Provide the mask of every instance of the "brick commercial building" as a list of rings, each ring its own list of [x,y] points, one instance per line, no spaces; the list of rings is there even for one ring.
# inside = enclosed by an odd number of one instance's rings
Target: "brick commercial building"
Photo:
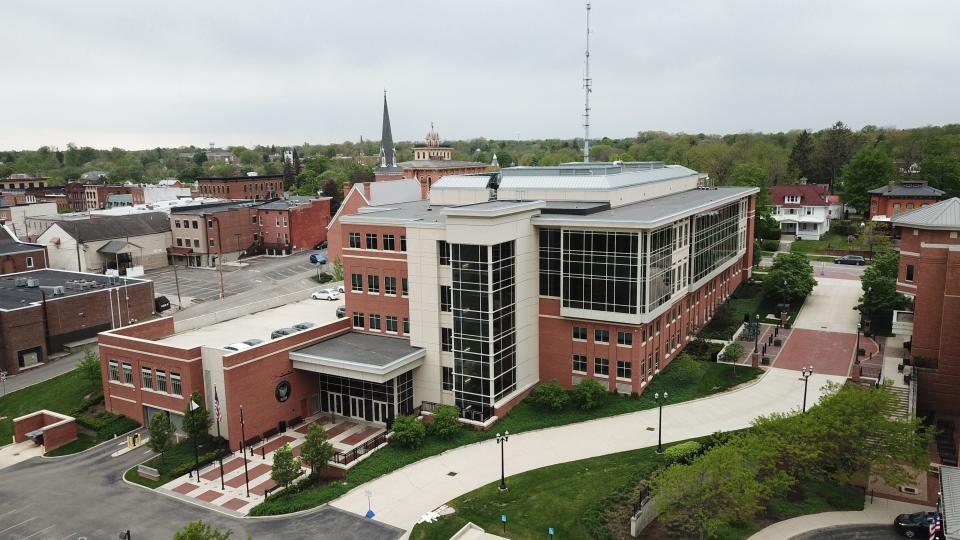
[[[64,344],[96,336],[100,332],[150,318],[154,312],[153,284],[149,281],[130,278],[111,278],[103,275],[44,269],[11,274],[0,277],[0,368],[12,374],[47,361],[48,353],[61,350]]]
[[[47,255],[44,246],[40,245],[21,242],[8,227],[4,226],[0,228],[0,275],[4,275],[24,271],[47,268]]]
[[[145,374],[145,383],[105,380],[108,409],[141,419],[157,393],[140,388],[156,382],[156,371],[178,370],[179,396],[165,408],[176,414],[185,407],[182,397],[192,390],[202,392],[209,406],[215,384],[227,410],[231,445],[236,448],[237,413],[241,404],[248,410],[251,434],[321,410],[384,425],[424,403],[457,404],[465,422],[488,426],[520,400],[539,382],[554,379],[569,388],[590,377],[619,394],[642,393],[659,371],[669,364],[750,271],[755,187],[702,188],[706,177],[684,167],[651,163],[599,164],[507,169],[498,174],[444,178],[433,186],[429,200],[380,205],[341,218],[347,318],[274,339],[265,335],[270,328],[311,321],[317,304],[279,300],[262,308],[280,306],[194,331],[164,319],[100,335],[103,368]],[[265,341],[235,352],[223,350],[225,345],[248,338]]]
[[[215,197],[234,200],[267,200],[282,197],[284,192],[283,175],[271,175],[257,176],[214,177],[207,177],[197,178],[200,196],[207,197]]]
[[[330,218],[330,205],[331,201],[330,197],[320,198],[292,197],[287,199],[280,199],[258,205],[256,209],[262,250],[268,255],[286,255],[310,249],[327,239],[327,228]]]
[[[0,189],[9,190],[24,190],[34,188],[46,188],[50,177],[35,176],[31,176],[27,174],[19,173],[12,174],[7,177],[0,180]]]
[[[899,214],[923,207],[937,202],[942,199],[944,192],[938,189],[930,187],[927,182],[910,180],[896,184],[891,180],[887,186],[875,189],[869,191],[870,197],[870,209],[869,214],[872,221],[889,221]]]
[[[16,236],[22,239],[27,240],[29,236],[26,222],[27,218],[46,215],[57,214],[58,210],[57,204],[52,202],[43,202],[45,203],[19,204],[7,206],[0,206],[0,221],[4,225],[10,227]]]
[[[327,227],[328,249],[327,253],[329,261],[334,261],[342,255],[342,226],[341,221],[344,216],[356,214],[364,208],[422,200],[422,196],[419,182],[412,179],[406,179],[390,182],[372,182],[356,183],[349,187],[343,186],[346,192],[343,201],[335,214],[331,219]]]
[[[916,364],[923,368],[918,370],[918,406],[921,413],[933,413],[944,416],[960,416],[960,315],[960,198],[953,198],[894,216],[891,222],[900,234],[900,266],[896,290],[913,298],[914,309],[910,350]]]
[[[216,267],[218,257],[224,257],[223,262],[234,261],[241,257],[261,252],[261,242],[256,203],[249,201],[243,202],[232,201],[171,208],[169,219],[172,235],[172,243],[167,250],[174,264],[178,263],[196,267],[203,266]]]

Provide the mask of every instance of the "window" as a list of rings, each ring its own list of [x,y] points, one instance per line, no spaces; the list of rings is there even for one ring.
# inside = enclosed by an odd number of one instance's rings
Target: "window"
[[[132,364],[126,362],[122,363],[123,379],[124,384],[133,384]]]
[[[180,220],[175,220],[175,228],[181,228],[181,224]]]
[[[194,229],[198,229],[199,227],[199,222],[196,220],[192,220],[192,228]]]
[[[402,321],[403,327],[403,331],[404,335],[409,335],[410,331],[410,325],[409,318],[403,318]]]
[[[600,343],[609,343],[609,330],[601,329],[595,329],[594,341]]]
[[[363,283],[362,274],[352,273],[351,276],[351,290],[354,292],[363,292]]]
[[[587,337],[587,331],[586,327],[574,326],[573,329],[573,339],[575,340],[586,341]]]
[[[374,233],[366,233],[366,248],[372,250],[377,250],[377,235]]]
[[[632,333],[628,331],[618,331],[617,336],[617,344],[624,346],[632,346]]]
[[[555,255],[552,250],[547,250],[540,256],[547,259],[547,268],[541,267],[541,275],[544,279],[547,292],[551,292],[554,272],[562,271],[562,307],[616,313],[638,314],[638,298],[644,298],[643,291],[638,290],[640,268],[645,267],[640,258],[642,239],[638,233],[603,231],[579,231],[563,230],[562,235],[562,269],[555,269],[556,264],[550,261]],[[672,226],[667,226],[671,232],[670,243],[672,248]]]
[[[441,328],[441,350],[444,352],[452,352],[452,328]]]
[[[173,394],[182,396],[181,378],[179,373],[170,371],[171,393]]]
[[[253,216],[252,217],[252,224],[262,224],[259,220],[260,216],[255,215]]]
[[[368,284],[368,288],[367,292],[374,294],[379,294],[380,287],[379,286],[379,275],[368,275],[367,278]]]
[[[587,369],[587,360],[585,355],[574,354],[572,361],[572,371],[580,373],[586,373]]]
[[[449,244],[444,241],[438,241],[438,245],[439,263],[442,266],[450,266],[450,259]]]
[[[380,314],[369,314],[369,330],[381,330],[380,318]]]
[[[363,329],[365,325],[364,322],[364,314],[360,312],[353,312],[353,328]]]
[[[214,239],[210,238],[212,239],[209,239],[209,245],[210,247],[214,247],[215,243]]]
[[[401,294],[404,298],[408,296],[408,278],[401,278]]]
[[[200,243],[199,239],[195,239],[193,240],[194,246],[195,248],[199,248],[200,244]]]
[[[811,207],[805,207],[804,210],[804,214],[810,216],[808,215],[813,215],[813,208]]]
[[[609,360],[605,358],[601,358],[597,357],[599,358],[595,358],[594,370],[594,374],[596,375],[609,376]]]
[[[454,383],[453,378],[453,367],[442,367],[442,390],[448,391],[452,391]]]
[[[660,351],[656,350],[654,354],[654,368],[655,372],[659,372],[660,366]]]
[[[617,378],[624,379],[632,379],[632,363],[628,361],[621,361],[617,360]]]
[[[383,234],[383,249],[390,251],[395,251],[395,236],[391,234]]]
[[[440,312],[451,312],[451,286],[440,286]]]
[[[177,238],[176,241],[176,245],[178,246],[182,246],[182,240],[181,238]]]
[[[386,324],[385,330],[388,332],[398,333],[398,320],[396,316],[385,316],[385,326]]]
[[[801,199],[801,197],[797,195],[789,195],[785,197],[785,203],[788,204],[799,204]]]
[[[142,388],[148,388],[153,389],[152,376],[152,369],[143,367],[145,368],[141,368],[142,380]]]
[[[384,276],[384,291],[386,295],[390,295],[394,296],[397,294],[396,285],[396,278],[391,276]]]
[[[119,381],[118,361],[110,360],[109,363],[109,377],[111,381]]]
[[[400,238],[400,251],[405,252],[407,251],[406,239],[406,235],[401,235]]]
[[[34,266],[34,261],[33,257],[28,257],[30,256],[26,257],[26,267],[29,268],[33,268]]]
[[[213,228],[214,224],[213,220],[207,220],[208,229],[209,228]]]
[[[358,249],[361,247],[360,238],[360,234],[356,232],[350,232],[348,236],[349,243],[349,247]]]
[[[167,392],[167,384],[166,375],[165,371],[159,369],[155,371],[156,381],[156,390],[159,392]]]
[[[909,264],[907,264],[905,270],[905,281],[909,282],[913,282],[914,280],[914,266]]]
[[[539,247],[540,295],[560,297],[561,267],[561,247],[560,240],[562,232],[558,229],[541,229],[539,233]]]

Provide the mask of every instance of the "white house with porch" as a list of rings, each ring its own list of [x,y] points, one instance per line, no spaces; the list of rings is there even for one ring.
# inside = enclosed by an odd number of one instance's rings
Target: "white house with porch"
[[[817,240],[830,229],[830,208],[826,186],[813,184],[800,184],[796,185],[779,185],[770,187],[770,196],[774,207],[773,218],[777,220],[780,226],[781,233],[793,235],[802,240]]]

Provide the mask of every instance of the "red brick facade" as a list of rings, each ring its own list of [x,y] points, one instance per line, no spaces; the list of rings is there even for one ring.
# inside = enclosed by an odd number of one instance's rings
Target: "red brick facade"
[[[240,200],[266,200],[282,196],[284,192],[282,175],[267,175],[263,176],[213,177],[196,178],[201,196]]]
[[[346,238],[339,218],[343,216],[358,214],[359,209],[368,206],[370,189],[369,183],[354,184],[354,189],[349,189],[346,194],[345,198],[338,210],[337,214],[328,226],[327,236],[328,242],[327,252],[329,261],[333,261],[342,256],[342,249]]]
[[[22,251],[0,255],[0,275],[4,275],[17,272],[47,268],[46,248],[42,246],[38,246],[35,250]]]
[[[881,195],[872,195],[870,198],[870,217],[881,215],[891,217],[906,212],[939,202],[940,197],[897,197]]]
[[[347,306],[347,317],[351,318],[353,313],[364,313],[364,327],[355,329],[378,333],[392,333],[387,331],[387,316],[396,317],[397,325],[396,335],[404,335],[404,320],[409,318],[409,301],[402,288],[407,277],[407,255],[401,248],[401,237],[405,238],[406,232],[404,227],[391,227],[351,225],[348,232],[343,234],[343,240],[346,244],[342,251],[342,258],[344,270],[344,293]],[[349,232],[360,233],[361,248],[350,248],[348,238]],[[366,250],[366,234],[375,234],[377,238],[377,250]],[[384,250],[384,235],[393,235],[394,250]],[[371,328],[371,315],[379,315],[379,329]],[[361,291],[355,291],[353,283],[354,275],[360,276]],[[370,292],[370,276],[376,277],[377,292]],[[392,278],[395,289],[394,294],[388,294],[388,278]]]
[[[27,433],[42,429],[43,447],[45,452],[50,452],[77,439],[77,425],[75,419],[52,414],[47,411],[40,411],[14,420],[14,441],[21,442],[28,440]]]
[[[420,182],[422,196],[425,200],[428,196],[431,185],[444,176],[471,174],[482,173],[488,171],[488,166],[481,164],[474,166],[440,167],[422,168],[412,167],[410,168],[404,167],[403,172],[403,178],[415,178]]]
[[[260,238],[262,239],[262,247],[268,252],[283,252],[274,254],[288,254],[310,249],[327,238],[327,228],[330,218],[330,198],[322,198],[299,204],[291,203],[287,209],[258,208],[257,212]]]
[[[933,370],[920,370],[918,380],[918,407],[922,413],[935,412],[942,415],[960,415],[960,332],[955,331],[960,327],[960,237],[960,231],[914,229],[903,227],[901,231],[900,266],[897,287],[899,291],[914,296],[914,318],[911,353],[914,358],[922,358],[924,366],[935,366]]]

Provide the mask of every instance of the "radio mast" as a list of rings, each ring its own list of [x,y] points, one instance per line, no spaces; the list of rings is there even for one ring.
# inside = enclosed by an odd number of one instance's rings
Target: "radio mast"
[[[590,30],[589,19],[591,7],[590,1],[586,1],[586,42],[585,61],[584,82],[583,84],[585,92],[584,126],[584,138],[583,155],[585,164],[590,161],[589,155],[590,133],[589,135],[590,123],[590,94],[592,91],[592,82],[589,71],[590,49]]]

